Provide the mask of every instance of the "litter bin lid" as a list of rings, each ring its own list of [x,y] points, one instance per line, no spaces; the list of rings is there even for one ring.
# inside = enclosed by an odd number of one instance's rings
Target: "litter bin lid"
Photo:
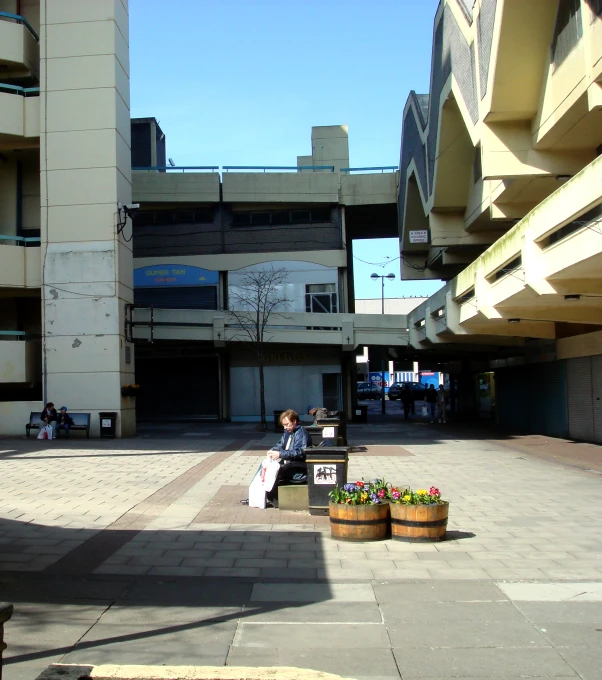
[[[99,412],[99,417],[107,418],[116,417],[117,417],[117,412]]]
[[[307,463],[311,463],[315,459],[320,460],[324,460],[326,459],[335,461],[340,460],[347,460],[350,447],[310,447],[305,449],[305,459]]]

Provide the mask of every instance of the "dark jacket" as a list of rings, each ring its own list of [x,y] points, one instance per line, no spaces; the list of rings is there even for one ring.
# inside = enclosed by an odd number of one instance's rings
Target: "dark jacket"
[[[49,423],[53,421],[57,421],[58,420],[58,416],[57,412],[55,408],[49,409],[45,408],[42,412],[41,416],[41,420],[44,422],[47,419]]]
[[[310,438],[308,434],[302,426],[298,425],[290,434],[285,431],[282,437],[276,446],[272,447],[271,451],[278,451],[282,460],[286,461],[299,460],[303,461],[305,458],[305,450],[310,444]],[[287,450],[288,437],[292,437],[291,447]]]
[[[65,425],[72,426],[73,424],[73,420],[69,414],[67,413],[62,413],[62,412],[58,414],[58,424],[61,425]]]
[[[434,388],[432,389],[429,387],[426,391],[425,401],[428,403],[436,403],[437,401],[437,392]]]
[[[404,387],[401,391],[400,396],[401,402],[405,405],[411,405],[414,399],[414,397],[409,387]]]

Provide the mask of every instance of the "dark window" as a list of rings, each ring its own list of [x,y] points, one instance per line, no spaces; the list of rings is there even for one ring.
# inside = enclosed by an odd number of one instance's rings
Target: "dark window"
[[[465,303],[466,302],[474,298],[475,296],[475,292],[474,288],[467,292],[458,299],[459,304]]]
[[[175,224],[211,224],[213,221],[213,208],[191,208],[189,209],[182,209],[173,211],[169,210],[141,210],[134,213],[133,222],[136,227],[151,226],[169,226]]]
[[[581,229],[589,223],[598,224],[602,215],[602,203],[581,216],[577,219],[562,227],[551,234],[544,242],[544,246],[550,246],[566,237],[576,231]]]
[[[496,272],[494,276],[494,280],[498,280],[510,273],[521,268],[522,266],[522,256],[518,255],[520,256],[517,257],[507,264],[501,269]]]
[[[217,310],[217,286],[195,286],[193,287],[180,287],[136,288],[134,291],[134,302],[138,305],[147,305],[161,308],[178,309],[192,309]]]
[[[270,212],[252,212],[251,215],[251,225],[256,226],[264,226],[270,224],[270,216],[271,218]]]
[[[311,222],[311,212],[304,210],[296,210],[291,212],[291,223],[296,224],[302,224]]]
[[[246,212],[233,212],[233,223],[232,221],[233,226],[249,226],[251,222],[251,214]]]
[[[583,30],[581,16],[581,0],[560,0],[559,3],[552,45],[552,60],[555,68],[559,67],[578,43],[582,36]]]
[[[331,223],[331,212],[330,208],[312,208],[301,210],[277,210],[257,212],[237,211],[233,211],[232,224],[233,227],[259,226],[282,226],[292,224]]]

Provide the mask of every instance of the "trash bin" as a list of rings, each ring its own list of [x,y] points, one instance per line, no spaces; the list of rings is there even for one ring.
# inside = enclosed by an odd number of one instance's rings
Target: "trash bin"
[[[100,438],[115,438],[116,434],[116,430],[117,412],[99,412],[100,426]]]
[[[280,423],[280,418],[281,414],[285,411],[281,410],[275,410],[273,411],[274,421],[274,431],[277,432],[284,432],[284,429]]]
[[[328,435],[323,434],[323,438],[327,438],[334,439],[333,445],[340,445],[347,446],[346,425],[346,420],[341,419],[338,417],[329,417],[327,418],[320,418],[316,424],[321,427],[325,428],[330,427],[330,428],[334,427],[335,429],[333,433],[330,429]]]
[[[343,486],[347,480],[347,472],[349,447],[343,446],[324,447],[306,449],[306,460],[308,471],[307,479],[308,483],[309,513],[313,515],[328,515],[329,493],[335,486]]]
[[[354,414],[354,419],[356,423],[367,423],[368,419],[367,417],[368,413],[368,405],[361,405],[357,404]]]

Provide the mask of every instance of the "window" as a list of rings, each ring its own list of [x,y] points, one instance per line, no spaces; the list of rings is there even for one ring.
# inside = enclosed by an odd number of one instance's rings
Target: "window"
[[[522,268],[522,256],[520,255],[502,267],[501,269],[497,270],[493,276],[493,280],[496,281],[500,279],[514,271],[518,270]]]
[[[315,313],[337,313],[337,301],[336,284],[331,283],[329,284],[310,284],[306,285],[306,312]]]
[[[331,223],[331,212],[330,208],[312,208],[307,209],[260,211],[233,211],[232,216],[232,227],[263,226],[284,226],[294,224],[306,224]]]
[[[581,0],[560,0],[559,3],[552,45],[552,59],[555,69],[559,67],[578,43],[582,36],[583,30],[581,16]]]

